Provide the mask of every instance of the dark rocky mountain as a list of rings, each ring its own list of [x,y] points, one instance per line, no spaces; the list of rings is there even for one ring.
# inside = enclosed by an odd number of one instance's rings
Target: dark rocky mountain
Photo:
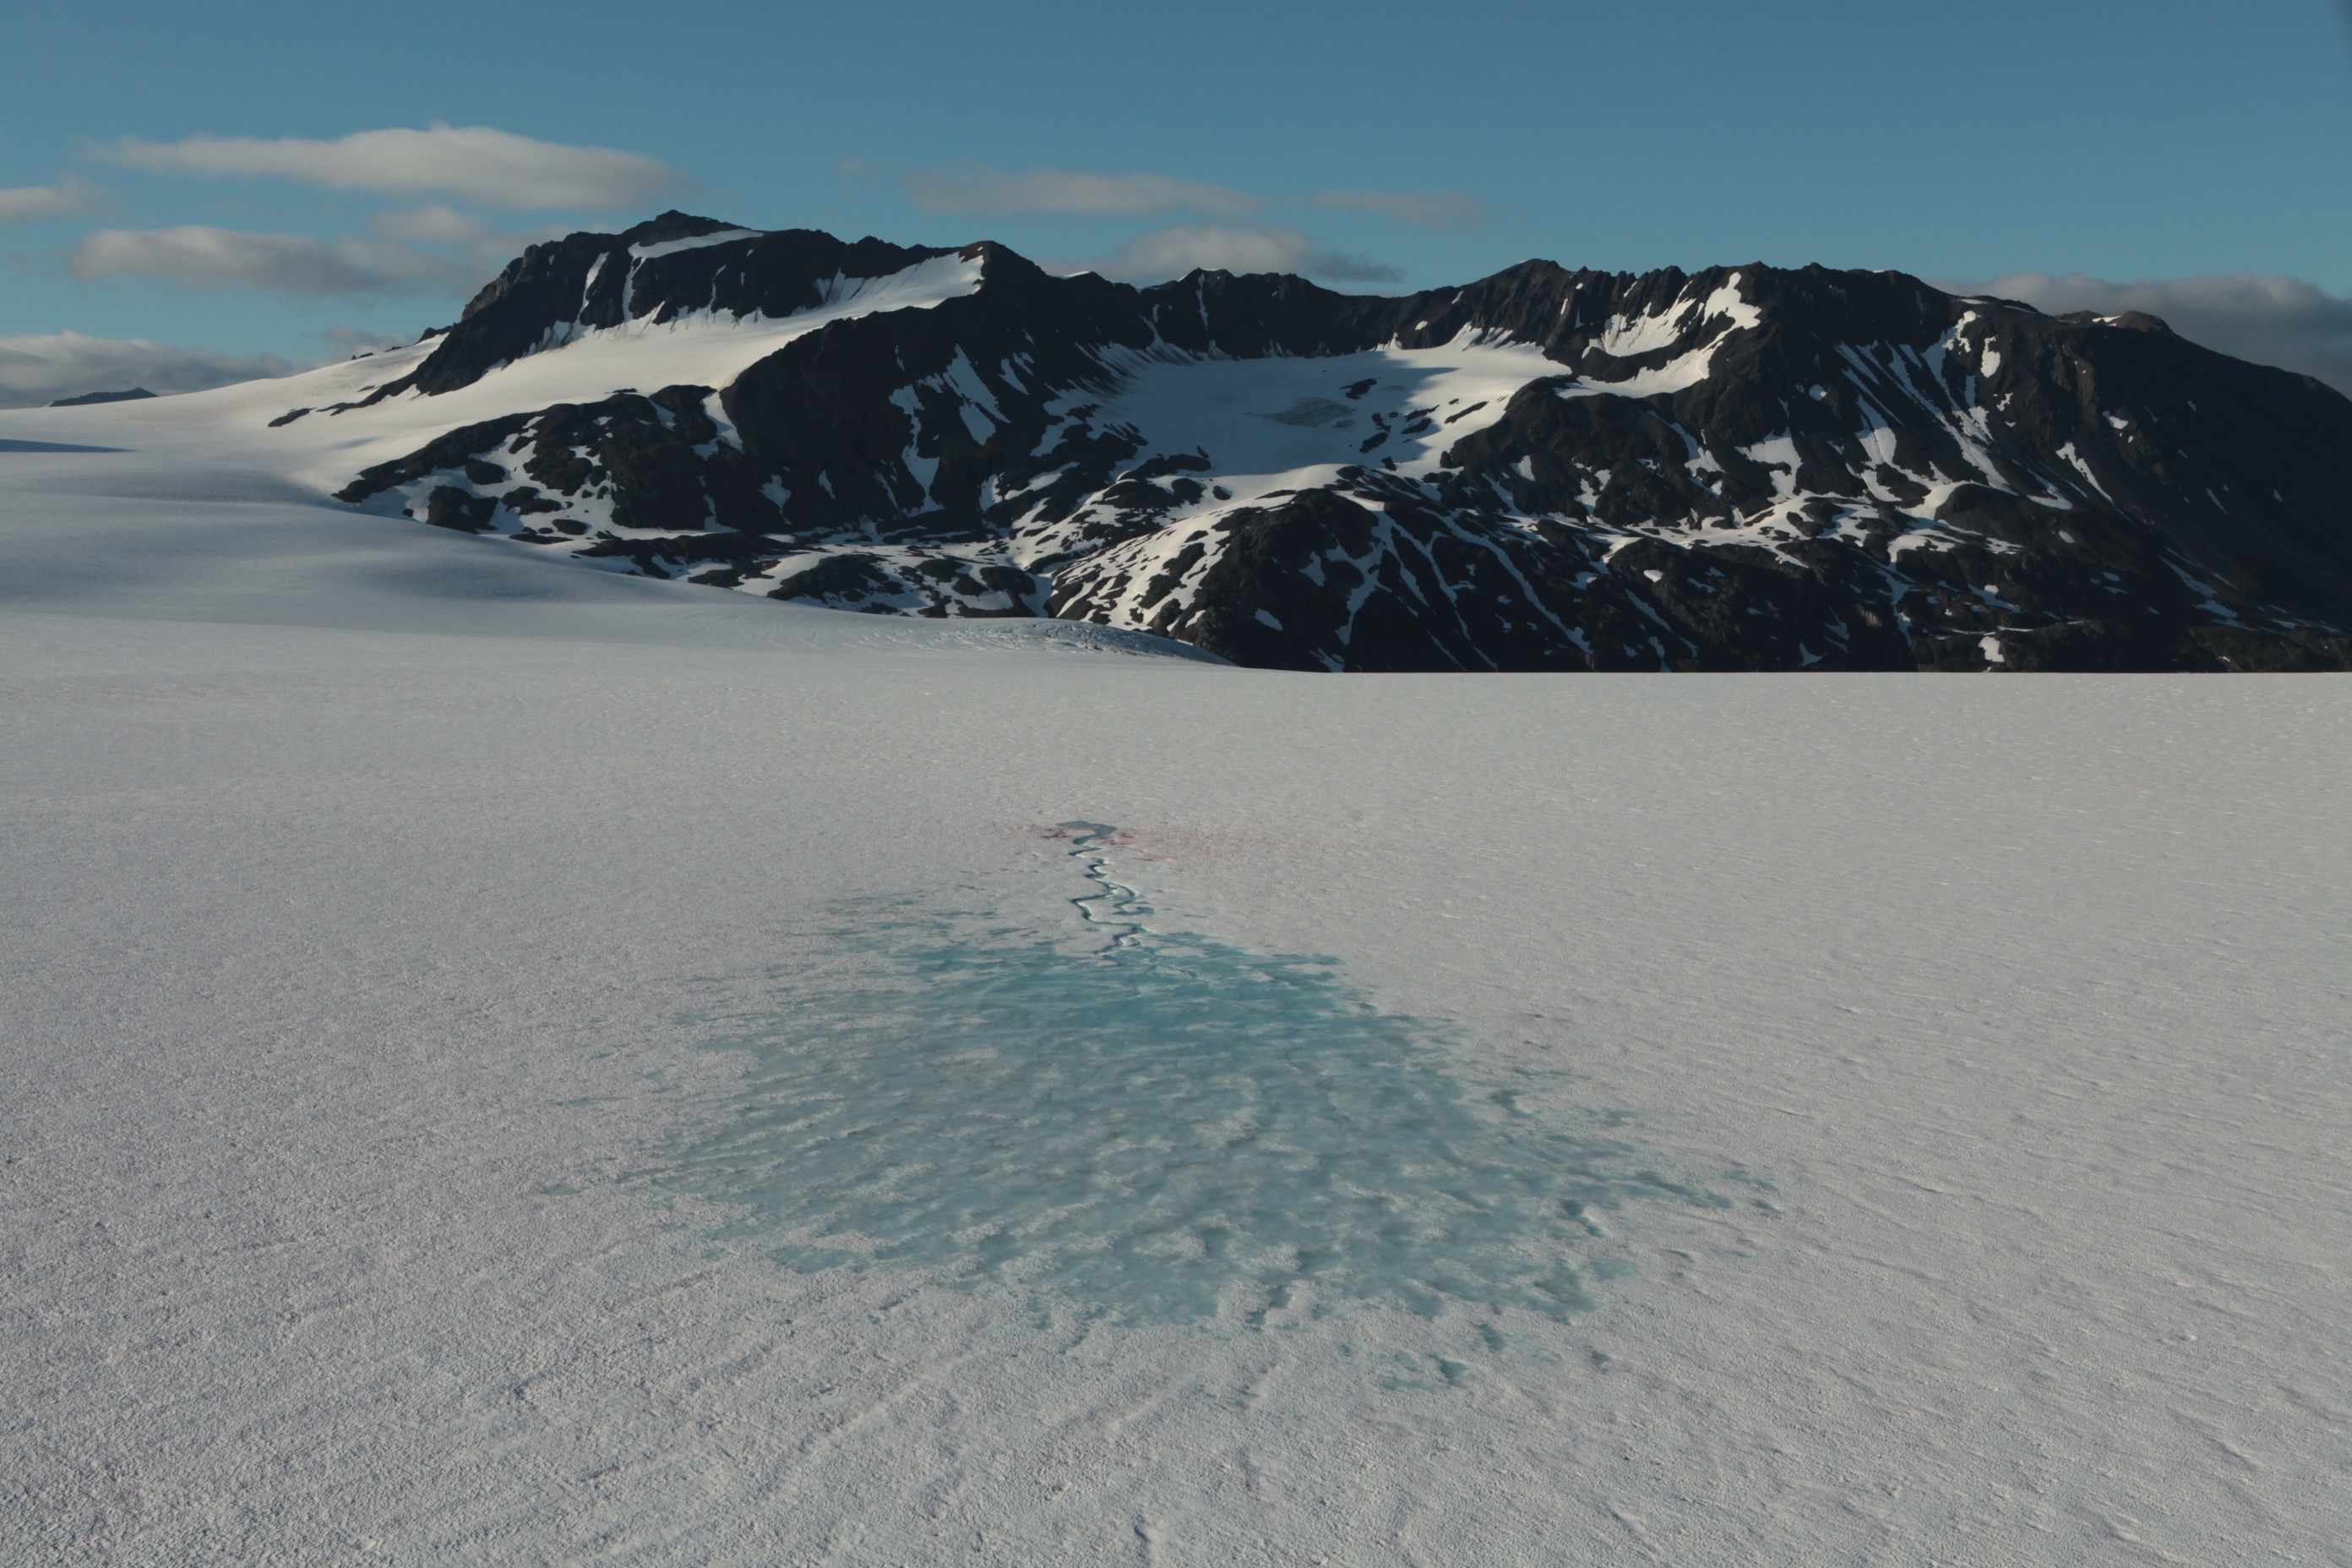
[[[142,387],[123,390],[110,391],[98,391],[55,400],[49,404],[49,407],[76,407],[153,398],[155,394]]]
[[[1050,273],[993,244],[942,251],[798,231],[751,232],[673,212],[621,235],[582,234],[531,248],[478,296],[414,369],[367,399],[490,395],[515,362],[660,331],[688,345],[797,322],[743,369],[641,390],[583,384],[578,401],[507,409],[357,476],[340,499],[667,576],[841,608],[932,616],[1055,616],[1158,633],[1250,665],[1318,670],[1953,668],[2149,670],[2352,668],[2352,401],[2315,380],[2213,353],[2144,315],[2052,317],[2010,300],[1950,296],[1905,274],[1748,267],[1615,275],[1529,261],[1468,286],[1389,299],[1334,293],[1294,277],[1202,272],[1149,289]]]

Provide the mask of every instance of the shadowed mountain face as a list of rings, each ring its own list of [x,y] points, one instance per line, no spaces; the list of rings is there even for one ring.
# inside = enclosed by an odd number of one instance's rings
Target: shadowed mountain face
[[[844,608],[932,616],[1055,616],[1160,634],[1253,666],[1318,670],[1969,668],[2136,670],[2352,668],[2352,401],[2315,380],[2205,351],[2147,316],[2053,318],[2002,300],[1954,298],[1905,275],[1759,267],[1611,275],[1529,261],[1467,287],[1393,299],[1336,294],[1289,276],[1201,273],[1149,289],[1052,275],[992,244],[944,252],[798,231],[760,233],[673,213],[621,235],[583,234],[533,247],[478,297],[415,373],[373,396],[432,397],[495,379],[501,367],[599,338],[667,333],[685,344],[802,316],[812,324],[740,373],[512,410],[357,476],[340,499],[691,581]]]

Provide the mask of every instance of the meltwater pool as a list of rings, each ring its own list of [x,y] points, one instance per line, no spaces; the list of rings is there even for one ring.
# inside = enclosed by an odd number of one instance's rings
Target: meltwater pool
[[[683,1150],[671,1170],[693,1188],[744,1205],[733,1238],[762,1241],[794,1269],[902,1268],[1055,1294],[1130,1322],[1202,1321],[1372,1302],[1434,1316],[1450,1306],[1526,1309],[1559,1320],[1586,1304],[1587,1262],[1603,1213],[1639,1197],[1722,1205],[1730,1200],[1658,1174],[1643,1153],[1598,1123],[1521,1110],[1520,1094],[1459,1077],[1436,1026],[1379,1011],[1325,959],[1253,952],[1209,939],[1153,931],[1142,900],[1110,877],[1105,824],[1065,824],[1083,882],[1087,946],[905,907],[849,923],[835,938],[849,963],[782,989],[713,1044],[755,1058],[722,1129]]]

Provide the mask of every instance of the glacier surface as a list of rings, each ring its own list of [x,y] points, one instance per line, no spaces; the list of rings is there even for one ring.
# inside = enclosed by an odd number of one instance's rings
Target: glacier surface
[[[2342,1561],[2352,1382],[2345,1362],[2351,849],[2336,799],[2352,748],[2347,678],[1324,677],[1220,668],[1098,626],[848,616],[546,562],[336,508],[226,442],[202,464],[159,398],[141,452],[0,451],[0,943],[1,1556],[12,1562],[1909,1563]],[[66,421],[10,417],[10,437],[72,445]],[[1155,1194],[1155,1148],[1199,1159]],[[1047,1190],[1053,1139],[1079,1184]]]

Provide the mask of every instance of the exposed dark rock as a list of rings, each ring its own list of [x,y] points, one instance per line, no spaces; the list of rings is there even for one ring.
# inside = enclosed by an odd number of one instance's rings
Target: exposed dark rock
[[[55,407],[75,407],[147,399],[157,395],[144,387],[116,391],[99,391],[54,400],[47,406]]]
[[[429,494],[424,521],[434,526],[471,532],[486,531],[490,528],[497,503],[488,498],[469,494],[455,487],[435,488]]]

